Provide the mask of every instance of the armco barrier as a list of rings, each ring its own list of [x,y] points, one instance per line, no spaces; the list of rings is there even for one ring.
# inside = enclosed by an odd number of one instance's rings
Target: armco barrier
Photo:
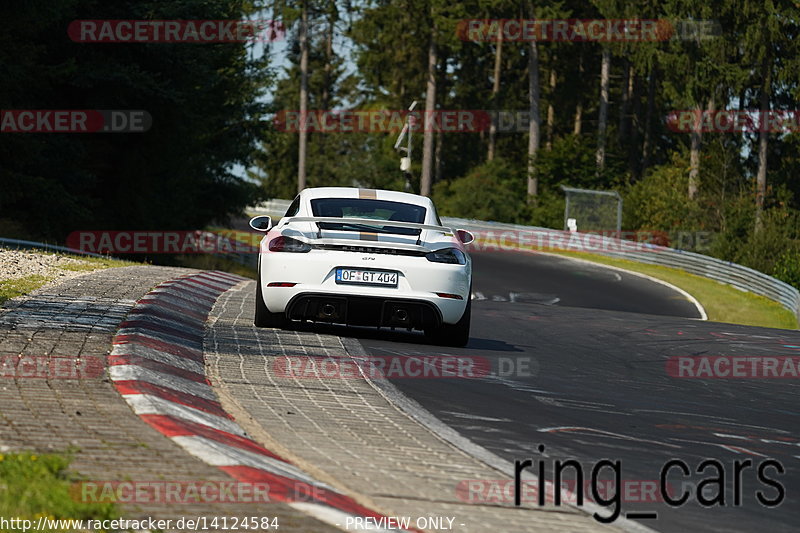
[[[49,251],[83,255],[100,258],[108,256],[89,252],[84,252],[70,248],[46,243],[31,241],[6,238],[0,238],[0,246],[13,249],[39,249]]]
[[[586,250],[597,254],[626,259],[642,263],[652,264],[681,269],[687,272],[732,286],[740,290],[760,295],[772,300],[794,313],[800,325],[800,291],[790,285],[765,274],[744,266],[696,253],[648,244],[641,244],[635,247],[640,251],[623,250],[625,241],[597,235],[598,242],[605,242],[607,246],[600,245],[600,250]],[[567,240],[568,232],[546,228],[449,217],[443,217],[442,222],[445,226],[483,233],[492,232],[502,233],[508,231],[530,234],[535,240],[548,235],[558,235],[563,242]],[[274,199],[247,210],[251,215],[266,214],[279,218],[286,210],[291,201]]]
[[[634,247],[638,250],[626,251],[624,241],[607,237],[597,236],[597,241],[608,244],[599,246],[597,250],[585,250],[596,254],[626,259],[642,263],[652,264],[681,269],[690,273],[730,285],[740,290],[760,295],[777,302],[787,309],[794,313],[800,324],[800,292],[790,285],[765,274],[744,266],[696,253],[643,243]],[[442,222],[446,226],[482,233],[493,232],[498,238],[503,232],[530,233],[534,242],[547,234],[563,236],[558,240],[567,241],[568,232],[544,228],[455,218],[443,217]],[[556,239],[545,239],[544,242],[550,242]]]

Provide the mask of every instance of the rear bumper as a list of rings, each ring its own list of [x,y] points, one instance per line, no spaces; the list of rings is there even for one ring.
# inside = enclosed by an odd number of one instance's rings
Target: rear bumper
[[[423,329],[440,327],[442,323],[442,314],[434,304],[424,300],[318,293],[301,293],[294,296],[287,305],[286,310],[287,317],[293,320],[307,320],[348,325],[391,327],[410,329]]]
[[[263,301],[270,312],[287,314],[290,318],[300,317],[322,321],[319,312],[305,310],[306,303],[299,304],[300,297],[310,301],[309,308],[315,305],[322,297],[346,306],[346,320],[353,325],[366,322],[368,326],[386,324],[384,302],[401,302],[416,309],[430,309],[430,313],[422,310],[411,318],[416,323],[422,323],[426,328],[431,321],[446,324],[456,324],[462,316],[470,297],[471,263],[465,265],[432,263],[423,257],[413,257],[317,250],[306,253],[275,253],[261,250],[260,271]],[[395,271],[399,274],[397,287],[388,287],[342,284],[336,282],[336,267],[360,268]],[[270,282],[283,282],[296,284],[288,287],[269,287]],[[368,309],[375,316],[372,321],[362,316],[361,309]],[[442,297],[436,293],[457,294],[461,299]]]

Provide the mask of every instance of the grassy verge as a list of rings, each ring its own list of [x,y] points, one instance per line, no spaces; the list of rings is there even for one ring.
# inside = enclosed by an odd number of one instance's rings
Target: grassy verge
[[[21,278],[17,278],[6,280],[0,280],[0,304],[15,297],[26,294],[35,290],[42,286],[53,278],[40,275],[30,275]]]
[[[798,329],[797,319],[792,313],[777,303],[765,297],[742,291],[728,285],[688,273],[679,269],[641,263],[583,252],[560,251],[556,252],[547,252],[570,257],[575,257],[597,263],[605,264],[648,275],[672,284],[684,290],[696,298],[705,309],[710,321],[786,329]]]
[[[0,305],[9,299],[29,293],[41,287],[48,282],[57,278],[55,274],[58,270],[78,272],[88,272],[108,268],[135,265],[136,263],[108,258],[98,258],[64,254],[60,254],[65,257],[76,261],[52,266],[50,274],[46,275],[35,274],[17,278],[0,280]],[[31,252],[42,255],[53,255],[43,251],[34,250]]]
[[[79,479],[68,470],[70,459],[67,455],[50,454],[14,453],[12,454],[0,454],[0,517],[7,519],[18,518],[36,521],[41,517],[56,519],[86,519],[111,520],[119,517],[119,513],[113,504],[80,502],[71,486]],[[20,529],[4,529],[0,527],[0,532],[13,531],[17,533]]]
[[[66,264],[60,267],[65,270],[74,271],[93,271],[108,268],[128,266],[141,265],[141,263],[134,262],[104,257],[100,258],[79,256],[67,256],[80,260],[82,263],[76,263]]]
[[[206,270],[220,270],[252,279],[255,279],[257,274],[256,269],[251,268],[231,260],[208,254],[196,254],[192,255],[185,255],[177,256],[174,262],[176,266]]]

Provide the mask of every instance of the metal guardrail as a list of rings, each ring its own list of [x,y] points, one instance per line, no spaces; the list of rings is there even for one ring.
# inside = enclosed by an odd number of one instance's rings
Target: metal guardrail
[[[105,255],[89,252],[82,251],[67,247],[32,241],[4,238],[0,238],[0,246],[7,248],[24,249],[39,249],[65,253],[76,255],[82,255],[101,258],[110,257]]]
[[[800,291],[792,286],[768,275],[750,268],[697,253],[644,243],[636,243],[632,246],[632,242],[601,236],[591,236],[600,244],[599,249],[585,250],[591,253],[680,269],[689,273],[726,284],[745,292],[749,292],[763,296],[778,303],[792,312],[800,324]],[[501,238],[503,232],[515,232],[516,239],[520,233],[527,233],[531,237],[529,242],[551,242],[555,240],[562,242],[569,242],[570,232],[537,227],[446,217],[442,217],[443,224],[483,234],[494,232],[496,238]]]
[[[631,260],[641,263],[659,265],[678,269],[731,286],[745,292],[749,292],[763,296],[778,303],[795,314],[800,325],[800,291],[786,283],[750,268],[697,253],[650,244],[638,243],[631,248],[631,242],[602,236],[594,236],[601,244],[600,249],[584,250],[596,254]],[[532,242],[542,242],[540,239],[556,237],[562,242],[568,242],[571,233],[554,229],[449,217],[443,217],[442,221],[445,226],[467,230],[479,233],[512,231],[518,234],[525,233],[533,237]],[[290,200],[274,199],[248,209],[248,213],[255,215],[264,214],[272,216],[280,216],[289,208]]]
[[[591,236],[601,243],[600,249],[584,250],[601,255],[626,259],[638,262],[675,268],[749,292],[763,296],[778,303],[795,314],[800,324],[800,291],[790,285],[765,274],[744,266],[696,253],[654,245],[640,243],[630,249],[630,242],[603,236]],[[571,233],[554,229],[449,217],[442,217],[444,226],[468,230],[480,234],[496,232],[499,239],[504,232],[514,232],[517,239],[521,233],[532,237],[529,242],[542,242],[542,238],[551,241],[569,242]],[[23,240],[0,238],[0,245],[11,248],[33,248],[98,257],[107,257],[96,253],[81,252],[67,247]],[[274,199],[248,209],[250,215],[266,214],[278,218],[289,208],[290,200]],[[256,254],[239,251],[220,254],[245,265],[254,266],[257,261]]]

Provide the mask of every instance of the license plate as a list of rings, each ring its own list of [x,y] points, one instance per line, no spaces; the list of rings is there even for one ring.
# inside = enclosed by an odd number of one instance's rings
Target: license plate
[[[367,270],[343,268],[336,268],[336,283],[343,284],[352,284],[371,285],[393,287],[397,287],[398,283],[398,272]]]

